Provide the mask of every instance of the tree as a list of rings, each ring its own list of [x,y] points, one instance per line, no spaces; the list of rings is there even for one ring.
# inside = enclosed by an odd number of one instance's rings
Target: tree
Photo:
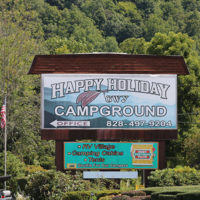
[[[71,8],[72,5],[75,5],[79,7],[82,5],[83,1],[81,0],[66,0],[68,1],[64,0],[44,0],[52,6],[57,6],[58,8],[58,9],[62,10],[66,8]]]
[[[131,23],[132,22],[138,23],[136,24],[139,25],[142,19],[142,17],[138,11],[138,10],[135,3],[128,1],[122,2],[124,1],[120,1],[118,4],[119,9],[120,13],[121,13],[126,17],[130,18],[131,19]]]
[[[150,42],[148,47],[147,52],[148,53],[156,55],[179,55],[183,56],[191,74],[187,76],[182,76],[178,77],[178,113],[179,131],[178,140],[171,142],[168,149],[174,156],[174,152],[176,152],[176,155],[183,157],[183,164],[188,162],[184,159],[186,151],[192,151],[185,148],[190,145],[181,145],[187,142],[189,138],[196,138],[193,135],[195,128],[199,128],[199,120],[197,116],[192,113],[199,113],[200,107],[200,94],[198,86],[200,82],[200,59],[197,53],[195,46],[195,42],[186,34],[178,33],[178,34],[171,32],[168,34],[164,34],[158,33],[154,36]]]
[[[199,127],[196,125],[193,126],[193,127],[183,134],[187,135],[183,143],[183,147],[185,155],[185,161],[187,165],[192,166],[198,169],[200,169],[200,136]]]
[[[10,189],[12,192],[16,192],[18,188],[17,179],[21,177],[24,177],[25,173],[25,166],[23,162],[16,156],[10,152],[8,150],[7,155],[7,174],[10,175],[11,175],[11,179],[7,181],[8,188],[6,189]],[[4,153],[0,153],[0,176],[3,176],[4,174]],[[3,188],[2,183],[1,184],[0,188]]]
[[[89,182],[82,179],[80,172],[75,175],[70,175],[70,173],[66,174],[58,171],[53,170],[49,170],[47,171],[43,171],[35,173],[29,176],[25,191],[26,191],[27,195],[30,195],[32,198],[40,200],[54,200],[52,199],[58,200],[62,199],[62,195],[66,192],[72,191],[76,191],[85,190],[89,188]]]
[[[148,18],[149,14],[150,14],[154,13],[155,5],[157,1],[153,0],[132,0],[136,5],[138,9],[142,11],[142,14],[144,18]]]
[[[58,25],[61,19],[61,13],[58,9],[58,8],[54,6],[54,7],[47,4],[46,3],[44,8],[40,13],[40,17],[42,21],[42,25],[45,35],[45,37],[43,38],[48,39],[49,37],[53,37],[57,36],[58,32]]]
[[[200,12],[196,10],[194,11],[192,11],[187,14],[188,16],[186,20],[186,23],[185,32],[189,34],[188,35],[192,37],[193,36],[198,37],[196,38],[200,39]]]
[[[120,50],[118,46],[118,44],[115,37],[107,37],[105,40],[105,42],[102,48],[102,51],[105,52],[120,52]]]
[[[122,52],[124,52],[132,54],[144,54],[146,53],[147,45],[148,43],[143,39],[145,38],[129,38],[125,40],[121,43],[120,44],[120,50],[121,48]]]
[[[56,37],[52,37],[48,38],[45,42],[50,54],[60,54],[69,53],[69,51],[67,47],[68,43],[67,39],[65,38],[62,39],[61,37],[57,36]]]
[[[103,31],[103,35],[107,37],[108,36],[112,36],[116,37],[117,41],[121,42],[125,39],[131,37],[138,37],[140,36],[142,32],[140,26],[135,22],[139,22],[136,19],[134,23],[134,19],[125,16],[121,13],[119,5],[114,4],[114,2],[109,0],[93,0],[91,1],[86,1],[86,3],[82,5],[81,10],[86,13],[87,16],[91,18],[95,21],[95,25],[97,25],[99,29]]]
[[[197,0],[182,0],[182,5],[185,11],[186,9],[187,12],[194,11],[197,9],[198,11],[200,8],[200,2]]]
[[[9,18],[4,18],[7,13],[0,13],[0,30],[1,28],[0,37],[0,76],[1,80],[0,85],[1,92],[0,97],[1,101],[7,94],[7,114],[8,150],[18,153],[20,159],[28,164],[36,162],[39,162],[40,158],[38,150],[46,144],[51,142],[41,141],[39,134],[39,123],[40,116],[39,107],[40,103],[39,96],[40,85],[38,76],[27,76],[28,71],[35,54],[38,54],[46,52],[41,40],[37,40],[31,37],[31,31],[26,31],[11,21],[9,21]],[[45,154],[50,155],[54,155],[54,148],[50,150]],[[3,140],[1,136],[1,145],[0,147],[3,151]],[[0,132],[3,136],[2,128]]]
[[[31,34],[33,38],[42,39],[44,35],[44,34],[39,16],[39,12],[38,12],[44,5],[44,4],[43,0],[35,0],[25,1],[27,0],[16,1],[10,0],[12,1],[2,0],[0,1],[0,5],[1,19],[6,21],[11,22],[22,29],[22,30],[29,31]]]
[[[169,25],[168,22],[162,19],[162,14],[158,14],[158,13],[156,14],[151,14],[144,24],[144,38],[148,41],[149,41],[153,38],[156,33],[170,33],[168,32],[173,31],[173,28],[170,27],[170,23]]]
[[[189,76],[183,76],[179,77],[178,82],[179,86],[178,100],[179,104],[178,109],[178,113],[191,113],[195,112],[199,109],[200,105],[200,101],[198,101],[200,94],[197,87],[191,87],[200,81],[200,77],[199,58],[196,51],[195,47],[195,43],[188,35],[180,33],[176,34],[171,31],[168,35],[166,34],[157,33],[152,39],[147,50],[148,53],[158,55],[179,55],[183,56],[189,68],[190,74]],[[191,121],[190,116],[186,115],[184,116],[179,116],[179,120],[187,122],[187,121]],[[192,125],[187,125],[190,126]]]
[[[175,26],[175,29],[177,25],[179,31],[182,32],[184,30],[185,24],[185,15],[183,7],[181,3],[183,1],[179,0],[173,0],[171,1],[163,2],[160,4],[160,8],[163,13],[162,19],[166,21],[167,22],[172,19],[174,23],[173,27],[171,27],[171,31],[175,31],[174,28]]]

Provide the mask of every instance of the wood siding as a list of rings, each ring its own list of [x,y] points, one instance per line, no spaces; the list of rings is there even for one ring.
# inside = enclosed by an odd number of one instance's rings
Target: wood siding
[[[187,67],[182,56],[164,56],[142,55],[118,54],[70,54],[66,55],[36,55],[33,61],[32,65],[30,69],[29,74],[34,74],[57,73],[94,73],[123,74],[171,74],[184,75],[189,74]]]

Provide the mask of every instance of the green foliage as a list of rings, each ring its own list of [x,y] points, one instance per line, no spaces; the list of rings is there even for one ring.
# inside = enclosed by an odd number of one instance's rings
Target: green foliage
[[[196,185],[198,186],[183,186],[165,187],[160,187],[148,188],[144,189],[145,192],[149,194],[151,194],[151,199],[156,199],[154,200],[161,199],[170,199],[171,196],[171,199],[182,200],[188,200],[199,199],[200,197],[199,191],[200,187],[200,185]]]
[[[136,188],[136,185],[141,185],[141,178],[140,176],[136,179],[121,179],[120,184],[120,190],[123,191],[127,191],[132,190]]]
[[[0,7],[0,90],[1,88],[0,101],[7,94],[8,140],[8,150],[16,153],[25,164],[32,165],[41,166],[45,169],[50,169],[55,168],[54,162],[55,154],[55,143],[52,141],[41,141],[39,134],[40,120],[39,112],[40,102],[40,85],[38,76],[26,76],[34,56],[37,54],[58,54],[77,53],[96,52],[100,51],[109,52],[124,52],[132,54],[177,55],[182,55],[186,62],[190,72],[190,76],[182,76],[178,77],[178,110],[179,132],[178,140],[169,143],[167,150],[168,156],[173,156],[177,163],[181,161],[185,164],[199,168],[200,157],[199,144],[199,115],[194,115],[190,113],[199,113],[200,109],[200,96],[199,87],[192,87],[199,84],[200,80],[200,24],[200,4],[199,0],[174,0],[170,1],[160,0],[83,0],[70,0],[66,1],[62,0],[22,0],[18,1],[10,0],[0,0]],[[107,187],[114,188],[118,187],[115,184],[106,180],[98,180],[93,186],[89,185],[92,189],[96,183],[101,189]],[[178,173],[176,177],[178,181],[176,184],[184,183],[184,177]],[[3,136],[0,139],[0,148],[3,152]],[[168,173],[169,179],[168,184],[175,184]],[[0,134],[3,135],[2,129]]]
[[[186,59],[191,56],[194,52],[195,46],[194,47],[194,42],[188,35],[180,33],[176,34],[176,33],[171,32],[168,34],[156,33],[155,35],[150,42],[149,47],[146,51],[150,54],[159,55],[180,55],[184,57]]]
[[[115,37],[111,36],[113,37],[108,37],[106,38],[102,48],[103,53],[104,52],[120,52],[120,50],[118,46],[118,44]]]
[[[95,180],[90,180],[90,190],[92,190],[99,191],[108,189],[112,190],[116,189],[120,189],[120,184],[115,181],[111,179],[93,179]]]
[[[145,18],[146,18],[150,15],[149,14],[154,12],[156,1],[152,0],[133,0],[133,1],[136,5],[138,9],[143,11],[142,13]]]
[[[136,196],[146,196],[146,193],[143,191],[141,191],[137,190],[139,191],[134,191],[124,192],[121,194],[126,195],[127,195],[131,197]]]
[[[113,196],[112,195],[110,196],[101,197],[99,200],[112,200]]]
[[[40,103],[39,88],[40,85],[38,76],[26,76],[33,58],[36,53],[45,52],[41,40],[33,39],[29,31],[25,31],[8,19],[6,22],[0,17],[0,26],[2,31],[0,33],[0,76],[1,80],[0,87],[2,92],[0,96],[1,102],[7,94],[7,119],[9,119],[7,122],[8,144],[8,150],[15,152],[19,155],[20,159],[29,164],[34,162],[34,161],[38,156],[38,149],[43,149],[44,145],[40,145],[48,142],[41,142],[39,135],[39,101]],[[5,14],[0,13],[1,17]],[[3,144],[0,148],[3,149]],[[1,128],[0,132],[3,134]],[[1,145],[3,142],[1,139]]]
[[[74,175],[70,175],[70,173],[67,174],[60,172],[52,170],[48,170],[50,171],[42,171],[29,175],[27,182],[27,185],[25,189],[27,195],[29,195],[33,198],[40,200],[51,199],[57,199],[59,200],[61,196],[65,193],[71,191],[83,191],[88,189],[88,182],[81,179],[80,174]]]
[[[122,191],[118,190],[101,190],[103,191],[95,192],[95,197],[96,195],[97,199],[100,199],[101,197],[115,195],[121,194],[119,193]]]
[[[91,191],[85,191],[69,192],[65,193],[62,198],[64,200],[84,200],[82,199],[87,200],[110,200],[116,195],[120,194],[122,192],[119,190],[102,190],[97,192]]]
[[[42,29],[42,25],[39,17],[39,13],[38,11],[42,6],[43,8],[44,4],[42,0],[37,0],[37,3],[35,0],[25,1],[27,0],[16,1],[10,0],[12,1],[2,0],[1,0],[0,5],[1,20],[8,23],[12,22],[17,26],[18,26],[23,30],[31,32],[32,37],[37,38],[43,38],[44,34],[43,30]]]
[[[145,42],[144,38],[129,38],[125,40],[121,43],[120,44],[120,49],[124,52],[131,54],[144,54],[146,53],[147,45],[146,40]]]
[[[134,17],[134,14],[139,14],[136,12],[138,12],[135,4],[132,2],[125,1],[125,2],[122,1],[118,3],[119,6],[122,11],[122,13],[123,11],[125,15]]]
[[[120,49],[124,52],[136,54],[140,54],[167,55],[182,55],[186,62],[190,72],[190,76],[182,76],[178,77],[178,113],[181,113],[178,115],[179,125],[179,135],[178,140],[168,143],[168,155],[175,157],[173,163],[175,165],[179,163],[188,165],[198,167],[199,159],[199,124],[199,116],[195,115],[187,114],[190,113],[198,113],[200,105],[200,95],[198,87],[190,87],[196,85],[200,82],[200,58],[197,53],[195,43],[193,39],[186,34],[171,32],[167,34],[161,33],[156,33],[150,42],[146,42],[143,38],[130,38],[123,41],[120,45]],[[173,153],[176,152],[176,155]]]
[[[18,191],[24,191],[27,184],[27,177],[19,177],[17,180],[18,187]]]
[[[197,54],[194,41],[188,35],[180,33],[176,33],[170,32],[169,34],[165,34],[157,33],[151,40],[147,49],[147,53],[157,55],[182,55],[184,58],[189,68],[190,76],[182,76],[178,78],[178,86],[179,84],[178,97],[179,101],[178,106],[178,113],[182,114],[178,116],[180,122],[189,122],[187,123],[181,123],[179,127],[179,132],[181,136],[183,133],[186,129],[187,131],[193,126],[190,122],[197,122],[197,119],[195,115],[189,115],[185,113],[193,113],[198,112],[200,105],[200,101],[198,101],[200,93],[198,87],[191,87],[191,85],[196,85],[200,80],[200,70],[199,66],[200,62],[200,58]]]
[[[14,193],[17,191],[18,187],[18,178],[20,177],[24,177],[25,173],[25,166],[23,162],[15,155],[8,151],[7,154],[7,173],[9,175],[11,175],[11,180],[10,178],[7,182],[8,187],[6,188],[9,189]],[[3,176],[4,174],[4,152],[2,153],[0,153],[0,176]],[[1,182],[0,188],[3,188],[3,186]]]
[[[112,200],[131,200],[131,198],[129,196],[125,195],[121,195],[119,196],[113,197]]]
[[[112,1],[106,0],[94,0],[90,1],[87,1],[82,5],[81,10],[86,13],[87,16],[91,18],[95,21],[95,25],[97,25],[99,29],[103,31],[103,35],[108,36],[115,36],[117,41],[120,42],[129,37],[136,37],[140,36],[142,31],[138,25],[137,20],[133,20],[125,15],[124,16],[124,12],[121,13],[120,7],[117,6],[119,5],[115,5]]]
[[[66,4],[64,0],[46,0],[46,2],[50,4],[52,7],[55,6],[56,6],[60,9],[65,9],[63,8],[67,5]]]
[[[48,171],[46,170],[42,167],[37,165],[27,165],[26,168],[26,174],[31,174],[37,172],[44,171]]]
[[[159,187],[168,186],[175,186],[192,185],[196,185],[200,184],[200,172],[194,169],[195,168],[184,167],[182,168],[169,169],[157,170],[150,173],[152,174],[148,177],[150,186],[161,186]]]
[[[57,36],[53,37],[51,37],[46,40],[45,42],[50,54],[57,54],[68,53],[69,51],[67,47],[67,39],[65,38],[63,39]]]
[[[159,193],[153,193],[151,196],[151,200],[158,200],[156,199],[163,200],[176,200],[177,199],[176,196],[177,193],[173,194],[170,193],[172,192],[166,193],[161,193],[157,192]]]
[[[199,166],[200,160],[200,135],[199,128],[197,127],[193,127],[187,132],[188,133],[184,132],[184,135],[186,135],[186,137],[183,142],[183,148],[185,152],[185,160],[186,164],[187,164],[196,168],[200,169],[200,164]]]
[[[163,20],[161,16],[163,14],[157,13],[155,14],[151,14],[144,25],[144,36],[147,41],[151,40],[154,36],[155,34],[160,33],[169,33],[167,32],[172,31],[170,24],[164,20]]]
[[[163,200],[198,200],[200,197],[200,192],[184,192],[178,193],[180,192],[156,192],[151,195],[151,200],[158,200],[156,199]]]
[[[194,185],[190,186],[173,186],[165,187],[167,186],[163,187],[148,187],[142,190],[146,192],[146,194],[150,195],[156,192],[156,193],[158,192],[160,193],[175,194],[179,193],[192,192],[194,193],[199,192],[200,188],[200,185]]]
[[[91,192],[87,191],[87,192],[82,191],[80,192],[70,192],[66,193],[63,197],[63,200],[90,200],[92,196],[91,197]],[[94,197],[93,200],[95,200]]]
[[[187,193],[183,193],[177,194],[177,198],[175,199],[180,200],[199,200],[200,198],[200,192],[189,192]]]

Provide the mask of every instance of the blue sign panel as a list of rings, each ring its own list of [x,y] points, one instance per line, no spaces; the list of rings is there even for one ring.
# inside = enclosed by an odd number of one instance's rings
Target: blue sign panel
[[[64,168],[67,169],[158,169],[158,143],[151,142],[151,143],[145,142],[147,143],[110,143],[106,142],[102,143],[76,143],[64,142]]]
[[[42,77],[42,128],[55,129],[75,129],[79,128],[92,129],[177,129],[177,82],[176,84],[177,79],[176,75],[129,75],[121,74],[119,75],[113,74],[45,74]]]

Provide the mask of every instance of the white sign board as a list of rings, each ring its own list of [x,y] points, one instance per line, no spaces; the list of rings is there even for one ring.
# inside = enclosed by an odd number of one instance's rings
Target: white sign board
[[[132,75],[120,74],[43,74],[42,77],[42,129],[75,129],[79,128],[83,129],[177,129],[177,75],[140,75],[136,74]]]
[[[86,179],[104,178],[117,179],[124,179],[122,178],[126,179],[129,178],[134,179],[138,178],[138,172],[136,171],[129,172],[121,171],[123,172],[111,171],[84,171],[83,174],[83,178]]]

